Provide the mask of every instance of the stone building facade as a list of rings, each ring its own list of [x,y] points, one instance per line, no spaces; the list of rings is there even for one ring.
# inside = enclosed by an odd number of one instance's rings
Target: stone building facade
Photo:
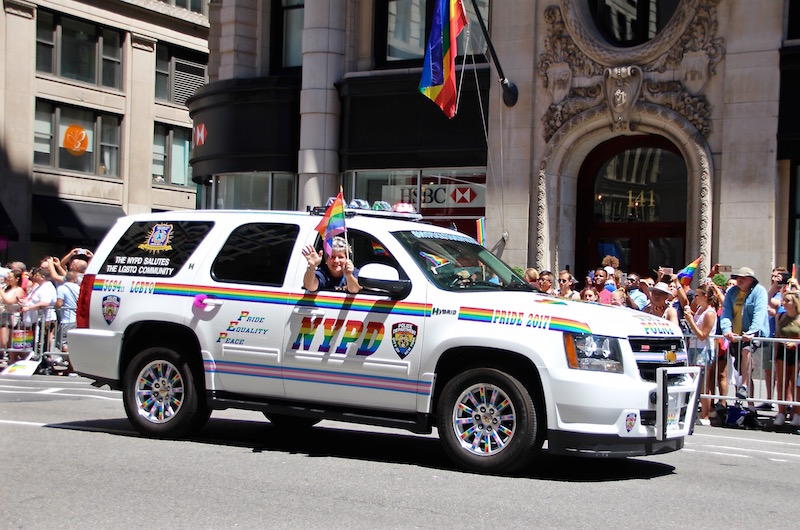
[[[185,99],[206,82],[207,43],[209,27],[207,3],[197,0],[3,0],[0,16],[0,224],[0,259],[36,264],[43,255],[61,254],[76,246],[93,248],[120,215],[171,209],[195,209],[198,188],[191,179],[190,164],[192,125]]]
[[[259,205],[304,207],[321,204],[343,184],[346,197],[412,201],[426,218],[474,233],[474,218],[486,215],[487,245],[513,265],[582,272],[597,265],[605,253],[617,254],[624,268],[645,273],[660,265],[678,268],[702,255],[701,275],[714,263],[753,267],[762,279],[774,265],[797,262],[795,172],[791,141],[778,154],[782,56],[793,47],[791,4],[782,0],[485,0],[476,2],[486,21],[505,74],[520,90],[516,105],[505,106],[476,23],[470,26],[471,51],[458,58],[460,97],[458,114],[450,122],[416,90],[434,2],[418,0],[215,0],[210,3],[209,82],[189,103],[195,127],[208,132],[202,146],[195,145],[193,164],[195,179],[208,187],[209,206],[232,207]]]

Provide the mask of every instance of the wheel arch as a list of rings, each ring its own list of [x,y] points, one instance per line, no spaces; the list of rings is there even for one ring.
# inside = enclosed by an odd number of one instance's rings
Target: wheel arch
[[[193,330],[181,324],[158,321],[139,321],[129,326],[125,331],[120,362],[120,381],[122,381],[125,373],[133,358],[140,352],[151,347],[163,347],[172,349],[180,355],[185,357],[192,371],[199,392],[205,392],[205,381],[202,356],[198,339]]]
[[[431,410],[436,411],[443,388],[453,377],[460,373],[473,368],[492,368],[502,371],[519,380],[526,388],[537,406],[537,412],[540,416],[539,422],[544,428],[539,430],[544,436],[547,429],[547,410],[543,387],[539,371],[532,360],[515,352],[496,348],[484,348],[472,346],[451,348],[441,355],[436,366],[434,391]],[[438,426],[438,419],[434,413],[434,421]]]

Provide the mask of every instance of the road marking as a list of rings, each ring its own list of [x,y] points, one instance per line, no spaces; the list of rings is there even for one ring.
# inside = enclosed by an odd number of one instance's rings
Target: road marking
[[[691,437],[704,438],[715,438],[727,440],[732,440],[770,444],[782,445],[800,448],[800,443],[794,443],[762,439],[758,439],[742,437],[723,436],[719,435],[706,434],[702,434],[695,432]]]
[[[121,397],[100,396],[89,394],[83,394],[63,393],[59,391],[64,389],[53,389],[53,392],[46,391],[52,389],[47,389],[42,391],[35,391],[19,390],[9,391],[0,389],[0,393],[15,394],[34,394],[39,395],[46,393],[53,396],[66,397],[77,397],[117,401],[122,401]]]
[[[44,423],[28,422],[23,421],[5,420],[0,420],[0,423],[4,424],[21,425],[38,427],[42,427],[48,424]]]

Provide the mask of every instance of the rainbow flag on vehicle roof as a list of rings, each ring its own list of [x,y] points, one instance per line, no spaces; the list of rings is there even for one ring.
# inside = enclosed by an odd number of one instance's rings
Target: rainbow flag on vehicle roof
[[[457,54],[456,38],[468,23],[467,16],[462,4],[462,0],[435,0],[434,12],[423,66],[423,70],[419,88],[420,92],[426,96],[439,106],[448,118],[452,118],[456,112],[457,95],[455,73],[455,58]]]
[[[322,219],[315,229],[319,233],[323,240],[323,246],[326,253],[329,257],[332,253],[332,241],[334,236],[345,233],[346,229],[345,224],[344,202],[342,189],[340,186],[340,190],[333,202],[327,209]]]
[[[689,264],[683,269],[677,273],[677,277],[681,284],[685,286],[689,286],[695,271],[699,265],[702,259],[702,255]]]

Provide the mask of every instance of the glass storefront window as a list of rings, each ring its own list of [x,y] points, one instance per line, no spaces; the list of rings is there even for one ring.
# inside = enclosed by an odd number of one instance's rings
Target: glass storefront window
[[[297,175],[286,173],[252,172],[250,173],[232,173],[216,175],[212,182],[215,209],[250,209],[273,210],[296,210],[296,203]]]
[[[602,166],[595,181],[594,208],[594,222],[677,222],[686,220],[687,174],[685,162],[678,154],[657,147],[639,147],[623,151],[607,160]]]
[[[476,230],[475,220],[485,215],[486,168],[450,168],[432,169],[369,170],[349,172],[345,174],[345,196],[349,201],[354,198],[365,199],[372,205],[376,201],[387,201],[392,207],[398,203],[408,203],[428,221],[440,226],[453,227],[464,233],[475,236]]]

